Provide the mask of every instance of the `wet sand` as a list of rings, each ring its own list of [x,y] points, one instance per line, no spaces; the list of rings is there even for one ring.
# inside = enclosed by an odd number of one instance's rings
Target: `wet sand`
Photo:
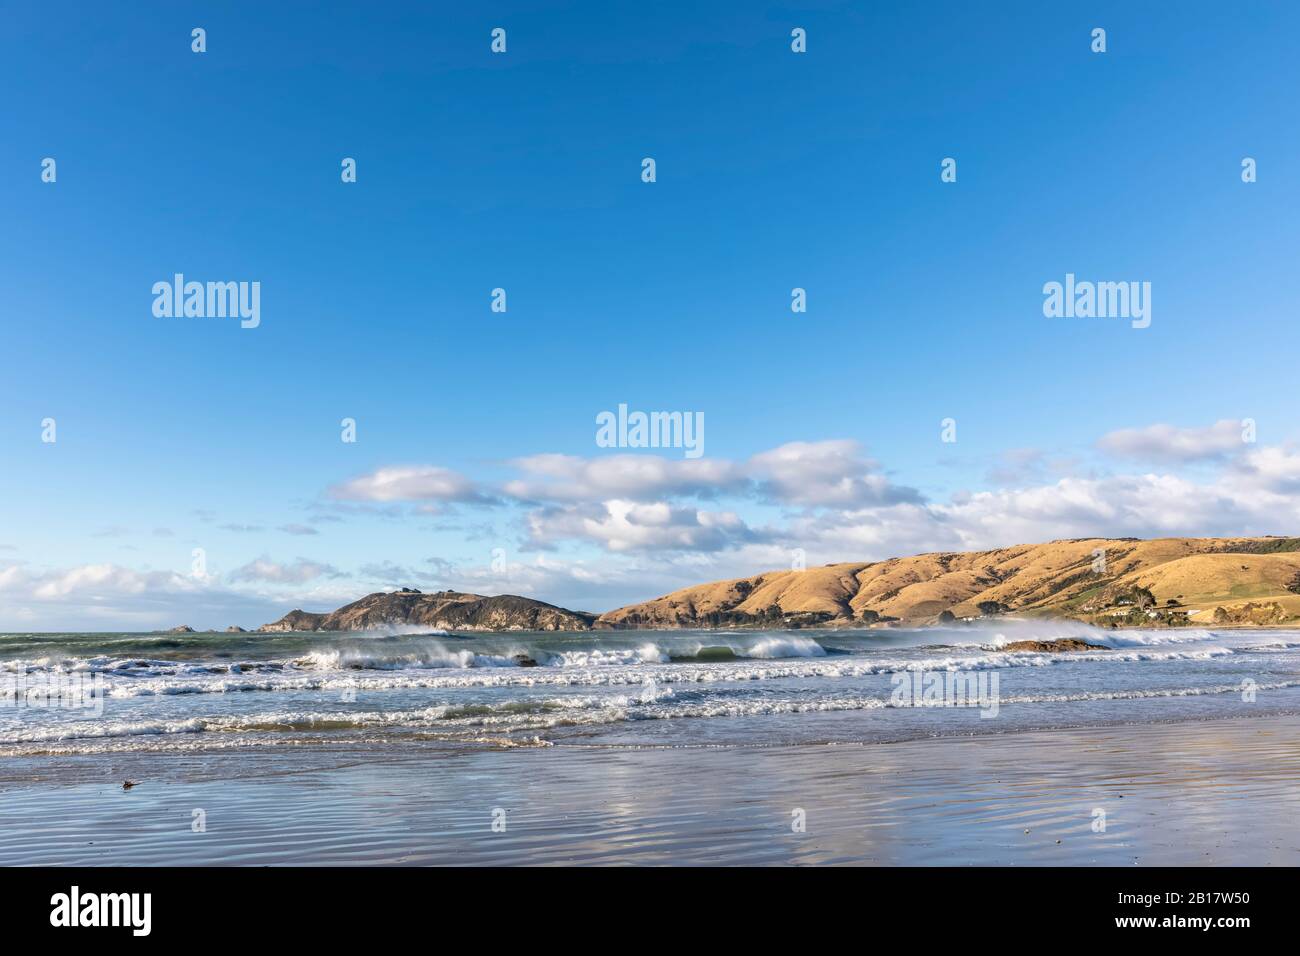
[[[1300,717],[1282,716],[896,742],[785,747],[639,748],[566,746],[510,750],[383,752],[264,747],[198,755],[158,754],[10,759],[0,771],[0,864],[92,865],[193,864],[499,864],[1230,865],[1300,865]],[[127,776],[140,784],[127,792],[119,785]]]

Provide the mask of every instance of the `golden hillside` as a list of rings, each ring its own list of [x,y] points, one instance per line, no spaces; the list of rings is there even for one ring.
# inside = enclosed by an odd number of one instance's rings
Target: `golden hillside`
[[[1065,617],[1105,624],[1207,624],[1218,623],[1263,623],[1300,622],[1300,538],[1256,538],[1078,539],[976,552],[932,553],[871,563],[844,563],[803,570],[773,571],[749,577],[689,587],[649,601],[608,612],[596,620],[595,627],[671,627],[866,623],[895,620],[911,624],[934,623],[945,610],[958,618],[1004,613],[1020,616]],[[1095,567],[1097,550],[1104,553],[1104,563]]]

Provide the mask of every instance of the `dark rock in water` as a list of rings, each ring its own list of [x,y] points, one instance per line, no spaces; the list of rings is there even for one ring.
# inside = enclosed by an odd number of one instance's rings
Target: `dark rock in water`
[[[1011,642],[998,649],[1003,651],[1056,652],[1065,652],[1089,650],[1107,650],[1112,649],[1104,645],[1095,644],[1072,638],[1043,641],[1029,640]]]
[[[513,660],[519,667],[534,667],[539,666],[537,661],[525,654],[518,654],[513,656]]]
[[[232,625],[225,629],[225,633],[247,633],[246,629],[236,625]]]
[[[181,633],[188,634],[195,633],[195,630],[191,627],[187,625],[181,625],[170,629],[165,633]]]

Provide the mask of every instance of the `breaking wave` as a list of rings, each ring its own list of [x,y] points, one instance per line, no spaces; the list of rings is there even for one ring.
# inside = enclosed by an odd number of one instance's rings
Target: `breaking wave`
[[[680,741],[742,731],[760,739],[800,737],[801,727],[825,726],[828,721],[797,720],[795,715],[843,713],[836,726],[868,736],[889,722],[940,734],[960,717],[930,714],[917,725],[890,702],[896,675],[911,672],[1000,672],[1000,705],[1025,708],[1049,725],[1144,699],[1142,713],[1183,714],[1195,707],[1229,711],[1233,693],[1253,689],[1288,707],[1296,687],[1298,635],[1284,631],[1143,630],[1122,632],[1054,622],[1050,624],[913,630],[751,631],[456,635],[266,635],[156,641],[127,636],[73,635],[70,641],[23,638],[0,663],[0,753],[55,753],[90,748],[136,748],[258,746],[271,743],[430,741],[537,747],[566,736],[650,733]],[[1077,652],[1005,651],[1011,640],[1071,638],[1104,646]],[[734,718],[731,724],[672,722]]]

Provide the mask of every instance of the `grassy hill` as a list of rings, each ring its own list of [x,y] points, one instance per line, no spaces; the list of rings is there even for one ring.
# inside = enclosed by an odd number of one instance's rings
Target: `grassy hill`
[[[777,625],[790,626],[885,622],[932,623],[946,612],[960,619],[1003,613],[1028,617],[1062,617],[1113,625],[1250,624],[1300,623],[1300,538],[1252,538],[1078,539],[984,551],[931,553],[882,561],[835,564],[803,570],[785,570],[689,587],[658,598],[605,613],[596,620],[596,627],[665,627]]]

